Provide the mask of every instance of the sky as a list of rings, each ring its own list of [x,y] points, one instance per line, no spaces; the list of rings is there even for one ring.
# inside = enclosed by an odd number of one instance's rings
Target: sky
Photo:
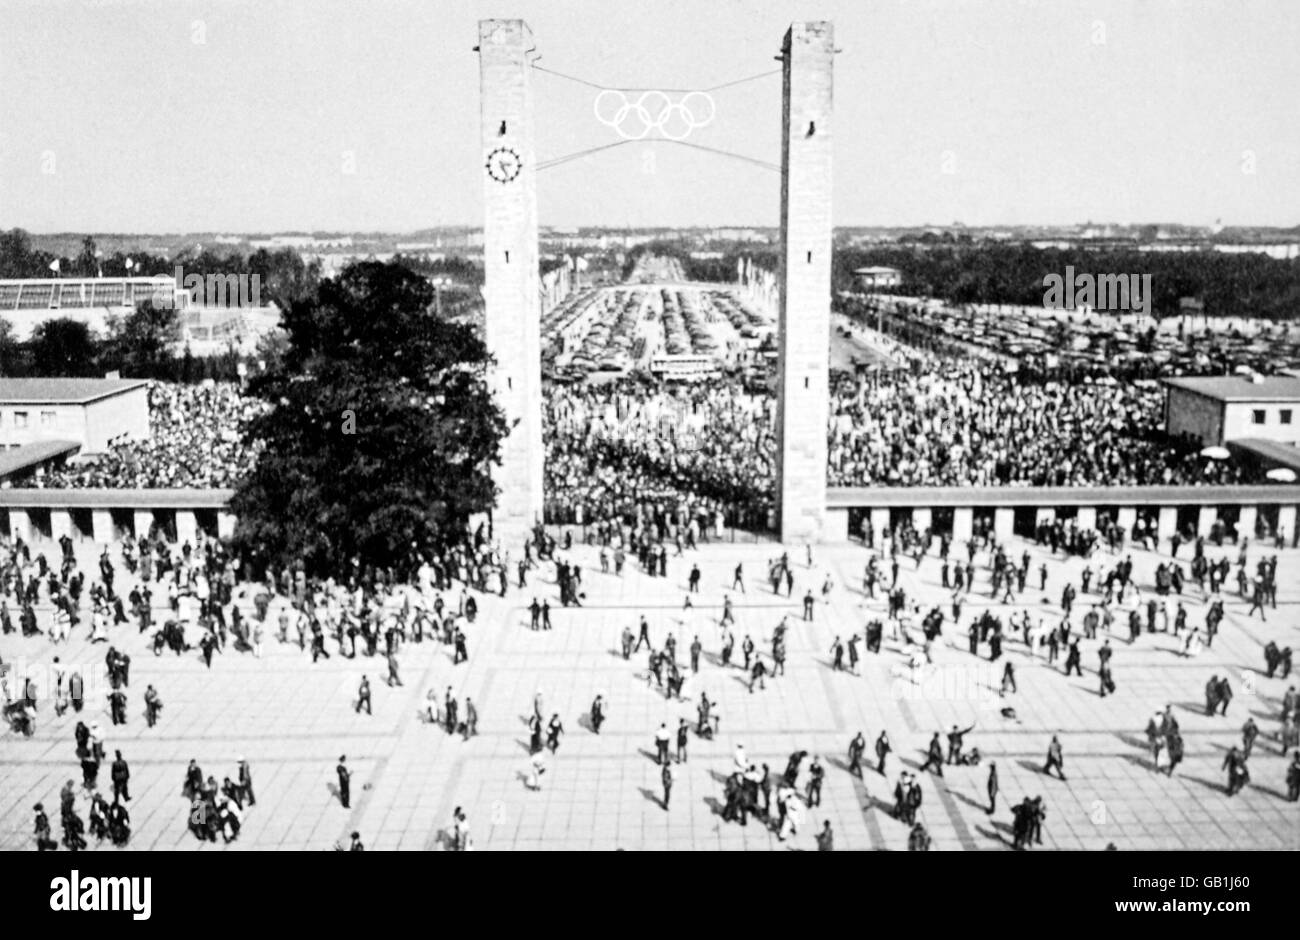
[[[538,172],[538,206],[542,226],[777,225],[780,163],[781,82],[774,56],[791,21],[829,19],[835,27],[834,216],[835,225],[1144,223],[1294,225],[1300,222],[1300,20],[1293,0],[663,0],[256,0],[0,0],[0,227],[34,231],[146,232],[405,231],[434,226],[482,224],[483,162],[479,137],[477,19],[524,18],[536,38],[542,67],[603,87],[701,89],[756,75],[765,76],[714,92],[715,118],[688,139],[759,163],[660,142],[623,145]],[[596,87],[534,71],[539,162],[620,140],[594,116]]]

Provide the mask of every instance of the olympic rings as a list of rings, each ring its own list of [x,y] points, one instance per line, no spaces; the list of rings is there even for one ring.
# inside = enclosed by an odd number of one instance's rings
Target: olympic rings
[[[675,103],[667,92],[655,90],[643,91],[633,104],[620,89],[603,89],[594,99],[593,110],[598,121],[616,130],[625,140],[641,140],[655,130],[665,139],[677,141],[685,139],[692,131],[710,124],[715,117],[716,109],[713,99],[706,91],[689,91]]]

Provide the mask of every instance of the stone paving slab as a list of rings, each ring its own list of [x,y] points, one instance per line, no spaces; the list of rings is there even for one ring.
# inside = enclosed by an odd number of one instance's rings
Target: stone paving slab
[[[81,719],[100,721],[110,751],[120,746],[132,767],[133,849],[328,849],[357,829],[370,849],[442,849],[455,806],[468,813],[475,847],[484,850],[810,850],[823,820],[831,821],[838,849],[904,849],[907,829],[889,814],[898,771],[919,768],[931,733],[976,724],[966,743],[998,763],[1001,791],[996,813],[987,813],[986,767],[945,767],[944,776],[922,775],[922,817],[938,850],[1009,848],[1012,801],[1041,793],[1048,808],[1042,849],[1203,849],[1300,848],[1300,805],[1285,800],[1285,762],[1275,737],[1285,681],[1262,676],[1262,644],[1300,646],[1300,551],[1280,552],[1279,604],[1262,624],[1233,593],[1215,648],[1187,660],[1171,635],[1146,635],[1130,646],[1125,625],[1111,639],[1117,694],[1098,696],[1096,641],[1082,641],[1084,677],[1070,677],[1015,639],[1003,646],[1017,670],[1018,692],[998,697],[1001,664],[970,656],[964,632],[946,623],[928,675],[912,677],[904,645],[887,630],[881,655],[866,654],[856,675],[831,670],[830,646],[885,612],[884,591],[873,602],[860,591],[867,551],[859,545],[817,549],[810,569],[802,547],[790,551],[796,570],[794,597],[776,596],[759,579],[778,545],[713,544],[669,561],[669,578],[650,578],[628,566],[622,577],[600,573],[595,548],[575,546],[587,596],[584,608],[560,608],[551,572],[532,572],[528,589],[480,599],[480,616],[469,632],[470,662],[454,666],[440,643],[408,644],[401,653],[402,687],[386,687],[383,657],[347,659],[335,654],[316,665],[294,644],[280,645],[269,628],[263,659],[228,651],[207,670],[198,654],[154,656],[135,629],[114,627],[111,640],[133,656],[127,726],[112,727],[103,697],[89,703]],[[58,791],[66,779],[81,780],[71,741],[75,714],[57,718],[45,701],[32,739],[0,733],[0,848],[31,849],[31,804],[43,800],[57,825]],[[722,786],[736,743],[778,775],[794,749],[820,754],[828,771],[821,805],[807,810],[799,832],[783,844],[755,818],[745,827],[721,821]],[[220,780],[242,755],[252,764],[257,804],[245,813],[242,837],[230,846],[198,844],[184,829],[188,806],[179,791],[189,758]],[[724,593],[735,602],[736,663],[746,633],[762,651],[781,617],[790,616],[787,672],[751,694],[740,669],[720,666],[720,616]],[[653,754],[654,729],[685,716],[692,725],[701,692],[715,702],[722,721],[716,741],[692,738],[666,811]],[[673,631],[686,678],[682,702],[667,700],[648,677],[645,650],[624,661],[619,636],[645,613],[656,646]],[[1054,625],[1060,591],[1085,562],[1049,558],[1049,582],[1010,605],[989,602],[986,570],[964,606],[963,622],[990,605],[1000,616],[1025,607]],[[567,729],[537,792],[526,789],[528,718],[537,691]],[[459,700],[472,696],[480,714],[479,735],[467,742],[419,719],[426,691],[450,685]],[[1143,733],[1149,715],[1172,702],[1188,749],[1174,778],[1153,772]],[[78,638],[54,651],[43,637],[0,637],[5,662],[101,662],[105,649]],[[1229,799],[1220,765],[1249,712],[1261,726],[1247,790]],[[925,605],[949,603],[933,556],[918,568],[902,560],[899,582]],[[1228,671],[1236,693],[1227,718],[1203,715],[1203,687],[1210,674]],[[849,739],[860,729],[868,739],[868,765],[859,781],[843,765]],[[1055,732],[1064,744],[1067,782],[1041,774],[1047,743]],[[551,599],[553,631],[528,630],[527,605],[534,595]],[[350,811],[336,799],[334,765],[343,753],[354,771]],[[166,704],[158,727],[144,727],[141,695],[151,681]],[[894,743],[885,778],[875,773],[871,745],[884,728]],[[372,679],[374,715],[359,715],[351,708],[361,673]],[[608,722],[597,736],[584,720],[596,691],[606,695]],[[701,566],[703,586],[685,611],[686,577],[693,561]],[[1134,551],[1139,584],[1149,585],[1157,555]],[[811,587],[818,597],[813,623],[800,620],[802,594]],[[690,673],[688,647],[697,634],[705,649],[698,676]],[[1205,604],[1188,594],[1189,622],[1203,624]],[[744,563],[747,591],[731,591],[732,571]],[[1035,570],[1045,553],[1016,541],[1013,558],[1027,547]],[[1076,599],[1076,623],[1094,594]],[[828,574],[834,586],[826,603],[819,591]],[[1009,701],[1017,718],[998,714]],[[1090,563],[1112,564],[1103,552]]]

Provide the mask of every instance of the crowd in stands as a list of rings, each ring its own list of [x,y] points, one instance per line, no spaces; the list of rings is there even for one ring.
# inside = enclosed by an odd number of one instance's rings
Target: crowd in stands
[[[1233,484],[1244,481],[1239,465],[1203,458],[1198,443],[1168,438],[1159,427],[1163,414],[1163,393],[1159,386],[1140,383],[1072,383],[1037,374],[1024,376],[992,362],[915,353],[904,354],[906,367],[862,378],[839,374],[833,378],[828,483],[832,486],[1117,486]]]
[[[1015,372],[996,362],[904,351],[897,354],[903,367],[859,376],[836,372],[832,376],[827,480],[829,486],[1073,486],[1221,485],[1251,482],[1240,464],[1203,458],[1196,442],[1170,438],[1162,432],[1163,390],[1153,383],[1072,382],[1038,371]],[[727,380],[677,388],[627,381],[551,388],[544,409],[546,521],[570,525],[637,516],[641,506],[711,521],[721,514],[728,526],[763,528],[772,509],[776,463],[776,399]],[[150,383],[150,440],[121,443],[99,457],[74,462],[27,485],[50,487],[155,488],[232,487],[252,468],[257,452],[242,440],[249,421],[266,406],[230,384],[185,385]]]
[[[150,438],[146,441],[129,441],[115,446],[99,457],[73,463],[44,475],[43,479],[27,484],[55,488],[230,488],[255,465],[257,447],[248,447],[242,439],[247,425],[265,406],[259,400],[244,396],[237,385],[230,383],[209,383],[193,385],[152,382],[149,387]]]
[[[546,401],[544,424],[546,429],[545,510],[548,523],[577,524],[616,519],[643,518],[653,510],[706,521],[711,526],[720,514],[728,527],[765,528],[772,503],[775,445],[773,434],[775,402],[769,397],[749,394],[737,383],[723,382],[672,391],[622,382],[601,385],[553,389]]]

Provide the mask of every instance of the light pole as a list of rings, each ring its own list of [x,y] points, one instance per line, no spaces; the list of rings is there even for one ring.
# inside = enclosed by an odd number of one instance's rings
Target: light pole
[[[444,276],[439,276],[431,279],[431,282],[435,288],[436,306],[437,315],[441,320],[443,313],[441,294],[442,288],[452,285],[451,279]]]

